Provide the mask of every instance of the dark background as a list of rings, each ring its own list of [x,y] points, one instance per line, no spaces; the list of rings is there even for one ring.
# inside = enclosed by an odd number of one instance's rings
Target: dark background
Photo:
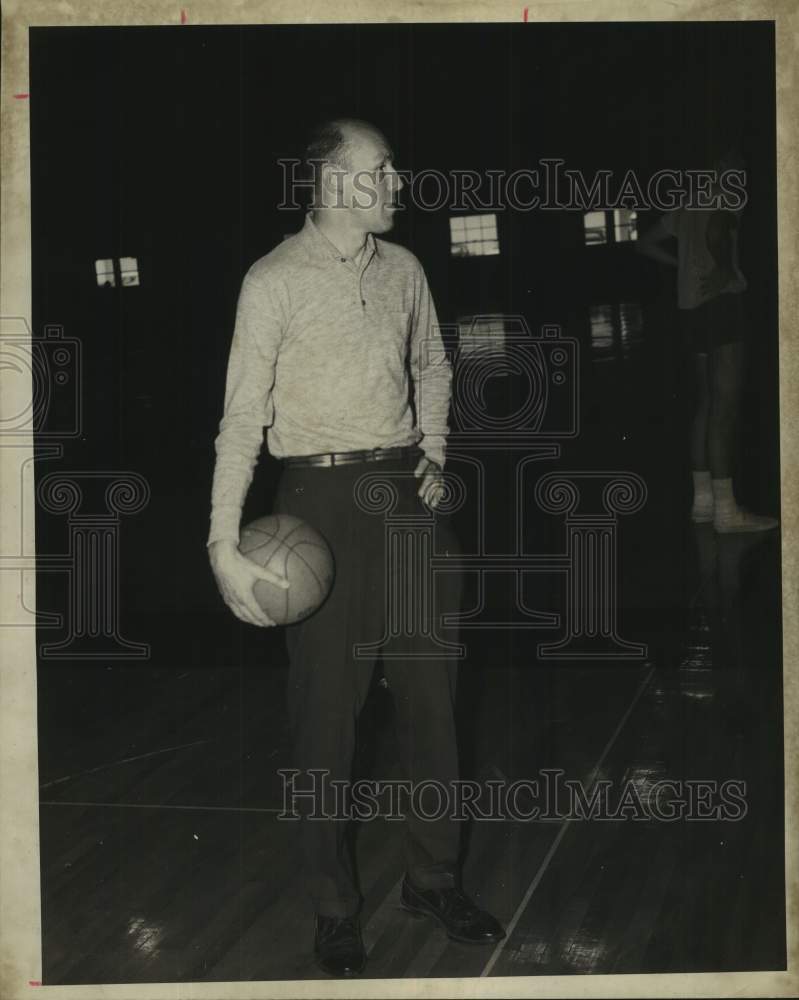
[[[64,442],[64,458],[40,463],[39,476],[56,469],[134,470],[148,479],[153,495],[144,512],[122,520],[122,621],[140,620],[156,656],[176,636],[198,636],[211,615],[223,622],[222,648],[237,628],[216,593],[205,554],[214,440],[223,405],[225,371],[240,281],[250,264],[302,225],[302,212],[278,211],[283,179],[278,157],[299,156],[309,123],[328,115],[354,115],[378,123],[394,145],[397,167],[412,170],[514,170],[556,156],[578,170],[612,169],[617,179],[632,168],[643,181],[658,168],[711,167],[711,149],[725,131],[739,126],[749,173],[749,205],[744,217],[743,268],[749,280],[750,337],[739,492],[753,507],[778,509],[774,32],[768,22],[699,24],[425,25],[32,29],[31,102],[34,333],[56,323],[82,344],[82,436]],[[522,313],[531,325],[561,323],[565,334],[580,339],[584,396],[580,440],[563,448],[565,465],[635,469],[664,438],[684,439],[690,394],[685,378],[688,359],[677,332],[673,273],[635,255],[631,246],[585,247],[581,211],[500,212],[500,256],[464,259],[450,257],[448,211],[426,212],[410,207],[399,215],[394,235],[423,261],[443,322],[474,312]],[[592,365],[590,306],[627,301],[641,304],[646,362],[632,374],[621,361],[609,382],[597,383]],[[137,257],[141,287],[98,288],[93,273],[96,258]],[[664,466],[662,489],[650,489],[650,505],[681,503],[689,475],[680,446],[681,463]],[[244,517],[267,511],[276,468],[264,451]],[[65,550],[65,519],[40,513],[37,526],[40,552]],[[49,573],[39,578],[40,607],[60,607],[64,581]],[[506,502],[500,491],[495,512],[501,520]]]

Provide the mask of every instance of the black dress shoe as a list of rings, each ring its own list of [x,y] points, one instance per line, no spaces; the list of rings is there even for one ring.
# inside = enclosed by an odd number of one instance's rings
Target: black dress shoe
[[[366,963],[366,955],[362,941],[359,920],[357,916],[343,918],[329,917],[317,913],[315,927],[315,957],[317,965],[330,976],[344,977],[356,975],[363,971]]]
[[[401,904],[403,908],[417,915],[431,915],[442,924],[451,939],[465,943],[486,944],[502,940],[506,935],[504,930],[497,920],[487,912],[479,909],[471,899],[459,888],[424,890],[414,887],[406,876],[401,887]]]

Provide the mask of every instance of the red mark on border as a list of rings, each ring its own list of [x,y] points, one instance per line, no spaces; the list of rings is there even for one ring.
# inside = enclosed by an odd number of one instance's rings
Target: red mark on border
[[[185,9],[181,9],[181,24],[186,24],[187,22],[187,14]]]
[[[523,11],[523,20],[526,24],[528,21],[528,7],[525,7]]]
[[[42,985],[41,981],[34,981],[32,980],[28,982],[28,985],[32,987],[39,987]]]
[[[12,96],[16,99],[28,99],[30,95],[28,94],[30,93],[17,93]]]

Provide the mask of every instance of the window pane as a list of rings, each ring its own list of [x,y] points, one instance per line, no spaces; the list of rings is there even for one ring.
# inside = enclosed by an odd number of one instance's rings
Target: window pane
[[[121,284],[124,286],[136,286],[140,285],[137,259],[130,257],[122,257],[120,260]]]
[[[496,255],[500,252],[498,240],[469,240],[471,241],[453,242],[451,250],[452,255],[461,257],[465,256]]]
[[[605,211],[595,211],[584,213],[585,244],[588,246],[603,244],[607,242],[607,233]]]
[[[463,316],[458,318],[459,342],[459,352],[461,356],[483,352],[489,352],[494,355],[505,350],[506,338],[506,323],[502,316]]]
[[[643,344],[643,316],[640,302],[622,302],[614,304],[595,304],[590,307],[591,340],[594,359],[598,361],[613,361],[626,359]]]
[[[614,212],[614,223],[615,237],[617,242],[624,242],[637,239],[637,214],[634,210],[622,209],[616,209]]]
[[[451,247],[452,256],[462,257],[466,256],[489,255],[499,254],[499,246],[496,214],[467,215],[450,217]]]
[[[96,278],[98,286],[115,286],[115,278],[113,264],[113,260],[107,259],[95,261]]]

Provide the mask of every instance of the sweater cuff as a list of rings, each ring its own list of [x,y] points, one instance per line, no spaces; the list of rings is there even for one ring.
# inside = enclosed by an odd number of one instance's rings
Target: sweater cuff
[[[437,464],[443,469],[444,468],[446,453],[446,437],[442,435],[424,435],[420,443],[420,445],[426,457]]]
[[[207,547],[217,541],[230,540],[238,546],[240,539],[240,532],[239,528],[241,516],[241,510],[237,507],[220,506],[213,509],[211,516],[211,525],[208,539],[206,543]]]

